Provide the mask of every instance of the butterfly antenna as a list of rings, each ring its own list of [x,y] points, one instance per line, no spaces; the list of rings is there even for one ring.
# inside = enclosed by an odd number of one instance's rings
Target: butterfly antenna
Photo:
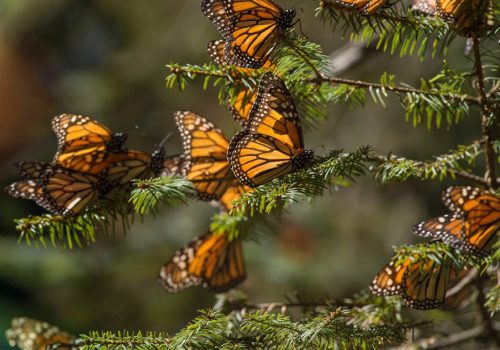
[[[166,135],[159,144],[158,147],[158,148],[162,148],[164,145],[172,135],[172,132],[167,133]]]

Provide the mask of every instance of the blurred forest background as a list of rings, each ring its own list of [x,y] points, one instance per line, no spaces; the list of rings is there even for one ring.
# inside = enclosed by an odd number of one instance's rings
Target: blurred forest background
[[[56,141],[49,124],[52,117],[62,113],[90,115],[116,131],[123,131],[129,134],[128,148],[149,151],[169,132],[174,133],[165,146],[168,154],[181,152],[181,143],[172,117],[174,111],[189,109],[212,120],[231,137],[238,129],[225,106],[218,106],[215,88],[203,91],[201,84],[194,84],[183,92],[165,89],[166,64],[171,62],[188,63],[209,62],[205,47],[208,41],[219,37],[214,27],[199,10],[199,1],[152,0],[148,1],[32,0],[0,0],[0,182],[3,187],[19,178],[12,163],[22,160],[51,160],[56,148]],[[214,294],[204,289],[190,289],[178,294],[168,294],[157,284],[156,277],[160,267],[181,246],[207,230],[210,217],[216,210],[206,203],[191,201],[188,206],[164,207],[156,218],[147,217],[143,223],[136,222],[125,237],[120,232],[114,237],[99,236],[96,244],[72,251],[53,248],[38,250],[18,241],[13,219],[43,212],[30,201],[11,199],[2,191],[0,202],[0,334],[4,333],[12,317],[23,315],[48,321],[74,333],[97,329],[162,330],[174,332],[194,317],[199,309],[212,306]],[[392,255],[392,245],[414,242],[410,228],[417,222],[444,212],[439,200],[441,189],[450,183],[409,181],[403,184],[379,185],[367,175],[351,187],[337,189],[312,203],[292,206],[276,234],[262,236],[259,242],[246,242],[244,246],[248,277],[240,288],[255,302],[276,301],[296,292],[309,298],[342,298],[366,288],[377,271]],[[452,130],[415,128],[408,122],[397,100],[393,99],[387,109],[370,102],[362,109],[351,110],[341,105],[332,106],[329,117],[318,130],[305,130],[306,148],[315,148],[320,154],[332,149],[352,150],[362,145],[374,145],[383,155],[389,152],[417,159],[427,159],[430,155],[444,153],[459,143],[468,143],[479,137],[479,122],[474,117]],[[398,81],[418,86],[420,77],[430,78],[440,70],[444,58],[421,61],[417,58],[392,56],[366,49],[364,57],[340,76],[376,82],[384,71],[395,73]],[[317,1],[282,1],[283,8],[296,7],[304,33],[313,41],[321,44],[328,55],[349,43],[314,17]],[[471,68],[471,62],[464,54],[464,39],[458,39],[446,57],[453,68]],[[0,336],[0,348],[7,347],[4,337]],[[446,311],[432,311],[446,317]]]

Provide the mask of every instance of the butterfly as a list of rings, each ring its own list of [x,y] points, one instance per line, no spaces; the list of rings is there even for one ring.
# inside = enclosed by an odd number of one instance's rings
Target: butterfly
[[[291,27],[296,13],[294,9],[284,10],[272,0],[203,0],[201,4],[201,10],[216,27],[224,39],[224,56],[227,63],[246,68],[260,68],[266,63],[287,29]]]
[[[204,118],[192,112],[186,111],[180,111],[175,113],[175,120],[181,135],[183,141],[184,153],[181,171],[181,175],[193,183],[201,200],[217,200],[221,202],[224,208],[228,210],[232,209],[232,202],[238,198],[244,193],[250,191],[249,187],[242,186],[234,176],[231,171],[229,163],[226,157],[229,142],[225,137],[220,129]]]
[[[239,238],[229,241],[227,234],[217,234],[210,232],[196,238],[186,246],[176,252],[173,258],[163,266],[161,267],[159,275],[159,282],[167,291],[175,293],[192,286],[203,286],[219,292],[225,291],[242,282],[246,277],[241,240]]]
[[[417,309],[428,309],[437,308],[444,302],[450,279],[455,273],[450,263],[443,261],[443,264],[439,264],[435,261],[431,259],[426,259],[422,260],[417,253],[398,264],[395,263],[400,259],[397,255],[385,266],[378,273],[373,280],[369,288],[372,293],[379,296],[385,296],[400,295],[407,306]]]
[[[79,348],[76,344],[76,337],[66,332],[61,330],[57,327],[41,321],[24,317],[20,317],[12,319],[11,324],[11,328],[6,331],[6,337],[9,344],[12,347],[16,346],[22,350],[53,350],[57,349],[62,350],[76,350]]]
[[[446,21],[452,23],[461,33],[466,34],[471,30],[479,29],[486,24],[488,20],[486,14],[489,7],[489,1],[485,0],[436,0],[436,9],[439,17],[440,17]]]
[[[285,174],[296,171],[304,167],[307,162],[313,158],[313,151],[304,149],[302,131],[299,118],[291,95],[282,81],[270,73],[265,73],[260,80],[255,101],[250,112],[248,127],[237,133],[230,142],[228,153],[228,158],[233,172],[240,182],[250,187],[256,187]]]
[[[482,191],[478,188],[467,186],[453,186],[448,188],[444,191],[442,200],[452,213],[417,224],[414,228],[414,233],[419,236],[439,239],[455,248],[475,255],[484,256],[488,255],[494,242],[496,241],[498,232],[500,228],[500,198],[487,191]]]
[[[105,195],[111,190],[110,184],[100,176],[96,176],[79,172],[42,162],[20,162],[16,165],[22,175],[28,178],[10,185],[5,188],[6,192],[13,197],[33,200],[39,205],[53,214],[68,216],[76,215]]]
[[[336,0],[336,3],[342,6],[346,7],[351,8],[364,15],[371,15],[380,8],[386,5],[387,0]]]
[[[235,121],[239,122],[244,128],[248,121],[249,113],[256,97],[256,89],[244,85],[240,83],[236,83],[236,90],[239,90],[234,101],[230,101],[229,108]],[[224,52],[224,48],[225,44],[224,40],[215,40],[208,43],[208,51],[209,55],[216,64],[221,65],[228,65]],[[267,69],[271,69],[275,66],[269,59],[263,64],[262,68]],[[243,69],[239,68],[239,70],[249,74],[252,69],[247,68]],[[228,53],[232,56],[235,56],[232,52]]]
[[[69,114],[63,114],[54,118],[51,123],[52,128],[55,133],[57,138],[58,148],[53,161],[55,165],[89,174],[98,174],[110,164],[107,160],[108,155],[122,151],[127,135],[123,133],[118,133],[112,134],[109,129],[95,120],[85,116]]]
[[[432,16],[436,14],[436,0],[413,0],[413,2],[411,8],[412,10],[420,13],[423,14]]]

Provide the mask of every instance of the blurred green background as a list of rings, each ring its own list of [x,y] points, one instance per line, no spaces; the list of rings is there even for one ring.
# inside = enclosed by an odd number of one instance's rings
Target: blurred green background
[[[128,148],[149,151],[170,131],[174,134],[165,146],[169,154],[180,152],[181,145],[172,117],[174,111],[188,109],[203,115],[221,127],[229,137],[239,129],[224,106],[218,106],[216,89],[204,91],[198,82],[183,92],[164,88],[167,62],[202,63],[208,61],[205,43],[220,36],[199,9],[199,1],[152,0],[148,1],[34,0],[0,0],[0,179],[2,188],[18,178],[12,163],[22,160],[51,160],[57,144],[48,124],[52,117],[63,112],[90,115],[117,131],[128,132]],[[0,349],[7,346],[3,334],[12,317],[23,315],[48,321],[74,333],[97,329],[162,330],[174,332],[195,316],[198,310],[213,304],[215,295],[204,289],[190,289],[175,295],[166,293],[155,281],[159,268],[181,246],[207,230],[210,218],[216,210],[206,203],[191,201],[188,207],[163,207],[159,217],[135,223],[129,233],[109,238],[98,236],[97,244],[71,251],[52,248],[38,250],[19,242],[12,219],[42,212],[31,202],[9,198],[2,191],[0,204]],[[294,205],[284,218],[282,228],[273,235],[263,236],[258,243],[246,242],[244,247],[248,278],[241,286],[252,302],[276,301],[296,291],[310,298],[345,297],[367,286],[376,272],[392,256],[392,245],[414,242],[410,228],[420,220],[445,212],[438,199],[444,183],[411,181],[386,185],[378,185],[369,177],[363,177],[352,187],[332,190],[330,194],[309,204]],[[412,158],[424,159],[479,138],[478,120],[469,117],[461,126],[427,132],[424,126],[415,128],[406,120],[397,100],[391,99],[386,109],[369,101],[365,108],[352,110],[340,105],[332,106],[329,119],[317,130],[308,130],[305,135],[306,146],[350,150],[369,143],[386,155],[389,151]],[[439,71],[443,58],[429,59],[422,63],[418,58],[393,56],[368,50],[364,58],[341,76],[376,82],[384,71],[395,73],[398,81],[418,86],[420,77],[428,78]],[[348,43],[314,18],[316,1],[282,1],[283,8],[297,7],[303,31],[329,54]],[[471,62],[463,53],[464,40],[459,38],[447,56],[453,68],[470,68]]]

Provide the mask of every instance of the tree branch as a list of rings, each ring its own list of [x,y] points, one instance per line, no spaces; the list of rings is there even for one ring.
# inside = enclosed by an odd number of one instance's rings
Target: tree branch
[[[490,114],[488,102],[489,102],[485,87],[483,70],[482,66],[479,38],[475,35],[472,37],[473,41],[473,46],[475,65],[475,72],[477,79],[477,85],[476,89],[479,94],[479,102],[481,109],[481,122],[482,140],[484,144],[486,155],[486,177],[488,180],[488,185],[495,189],[498,187],[495,168],[496,164],[496,155],[491,143],[492,137],[490,129],[488,125],[489,119],[488,115]]]

